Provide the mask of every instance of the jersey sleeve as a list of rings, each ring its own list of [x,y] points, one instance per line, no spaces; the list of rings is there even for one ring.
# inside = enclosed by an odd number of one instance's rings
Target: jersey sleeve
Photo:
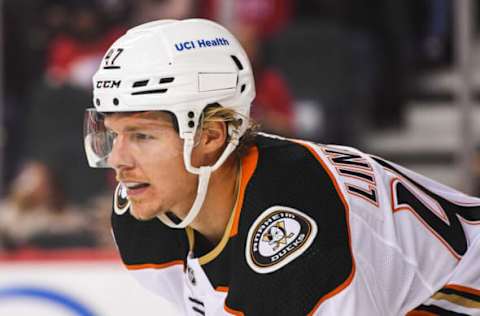
[[[428,229],[430,238],[430,251],[435,254],[435,262],[423,262],[419,264],[419,269],[426,279],[431,281],[432,294],[418,306],[406,315],[410,316],[428,313],[436,315],[480,315],[480,265],[476,264],[480,255],[480,199],[467,195],[393,163],[376,158],[381,165],[389,170],[403,181],[410,191],[417,190],[416,197],[408,194],[399,195],[399,199],[405,203],[413,206],[409,211],[417,216],[422,222],[424,230]],[[442,272],[432,268],[433,263],[437,266],[450,262],[450,267]],[[428,199],[436,204],[428,204]],[[399,191],[397,187],[393,187],[394,190]],[[443,247],[436,247],[439,243]],[[394,201],[394,206],[399,202]]]
[[[325,146],[322,150],[345,192],[351,209],[351,223],[354,228],[352,235],[354,253],[359,269],[367,281],[366,283],[380,309],[386,313],[403,315],[419,304],[425,306],[425,312],[436,310],[438,303],[445,304],[445,298],[453,298],[438,293],[445,290],[445,286],[452,284],[467,288],[474,292],[480,276],[480,269],[471,264],[471,259],[479,251],[475,249],[480,231],[480,199],[469,196],[382,158],[367,155],[353,148],[337,146]],[[464,263],[469,261],[470,265],[467,273]],[[464,279],[468,275],[469,281],[457,277],[461,275]]]

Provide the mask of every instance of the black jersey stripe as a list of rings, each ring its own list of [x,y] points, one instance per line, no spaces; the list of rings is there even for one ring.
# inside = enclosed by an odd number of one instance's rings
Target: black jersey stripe
[[[451,295],[455,295],[471,300],[478,302],[480,305],[480,295],[465,291],[460,290],[460,289],[448,287],[444,287],[438,292],[440,292]]]
[[[199,305],[204,306],[204,303],[194,298],[190,297],[187,298],[190,300],[190,301]]]
[[[413,311],[424,311],[428,312],[433,313],[436,315],[443,316],[470,316],[467,314],[465,314],[446,309],[435,305],[420,305]]]
[[[194,307],[191,308],[196,312],[201,315],[205,315],[205,312],[204,311],[199,309],[200,308]]]

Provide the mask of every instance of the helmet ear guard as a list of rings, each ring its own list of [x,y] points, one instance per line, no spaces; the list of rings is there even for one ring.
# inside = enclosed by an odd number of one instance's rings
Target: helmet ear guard
[[[100,113],[150,111],[165,111],[174,115],[177,124],[179,136],[184,140],[183,157],[186,170],[199,176],[196,198],[187,216],[179,223],[175,223],[167,216],[162,214],[157,217],[168,226],[181,229],[191,223],[202,207],[206,194],[211,173],[219,168],[236,148],[240,138],[247,130],[251,103],[255,96],[253,73],[246,53],[232,34],[217,23],[203,19],[163,20],[146,23],[131,29],[114,43],[106,53],[98,70],[93,79],[93,103],[95,108],[88,111]],[[206,107],[215,103],[220,104],[237,112],[236,118],[240,124],[227,124],[228,143],[218,160],[210,166],[195,167],[191,165],[191,156],[195,141],[195,135],[202,123],[202,116]],[[84,128],[84,143],[90,167],[107,167],[108,150],[113,146],[112,141],[101,127],[103,123],[99,117],[90,114]],[[91,120],[97,117],[98,123]]]

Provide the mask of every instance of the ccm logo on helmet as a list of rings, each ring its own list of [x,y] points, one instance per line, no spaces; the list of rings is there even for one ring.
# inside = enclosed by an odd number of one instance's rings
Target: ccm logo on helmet
[[[103,88],[119,88],[121,83],[121,80],[104,80],[106,81],[98,80],[96,84],[96,88],[100,89]]]
[[[222,37],[223,38],[217,38],[209,40],[205,39],[200,39],[193,41],[180,42],[175,44],[175,47],[177,51],[182,51],[185,49],[187,50],[199,48],[203,48],[215,46],[226,46],[230,45],[228,40]]]

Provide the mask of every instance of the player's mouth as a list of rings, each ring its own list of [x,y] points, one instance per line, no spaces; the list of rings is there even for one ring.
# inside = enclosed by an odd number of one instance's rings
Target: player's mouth
[[[143,193],[148,189],[150,185],[149,183],[137,182],[123,182],[123,183],[127,189],[127,195],[131,197],[139,195]]]

